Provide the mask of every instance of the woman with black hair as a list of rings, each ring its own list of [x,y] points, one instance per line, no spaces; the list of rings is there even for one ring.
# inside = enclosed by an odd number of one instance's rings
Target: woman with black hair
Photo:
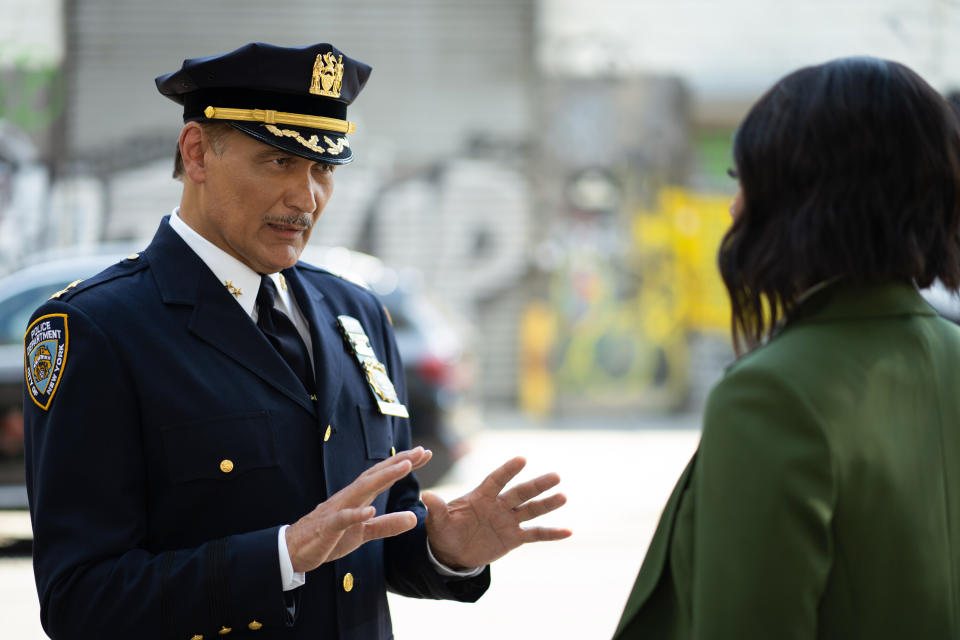
[[[614,637],[620,640],[643,638],[870,638],[960,638],[960,328],[938,317],[916,291],[939,278],[951,291],[960,288],[960,124],[946,101],[914,72],[899,63],[869,58],[848,58],[798,70],[779,81],[754,105],[734,137],[734,162],[741,189],[731,211],[734,219],[721,244],[718,263],[732,303],[732,334],[739,357],[712,391],[706,406],[701,444],[670,497]]]

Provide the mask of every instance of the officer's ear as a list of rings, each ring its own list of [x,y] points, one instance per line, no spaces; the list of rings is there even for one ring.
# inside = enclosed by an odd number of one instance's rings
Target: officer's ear
[[[206,160],[206,153],[210,148],[211,142],[204,133],[203,129],[197,122],[189,122],[182,129],[178,143],[183,166],[184,176],[193,183],[201,183],[205,182]]]

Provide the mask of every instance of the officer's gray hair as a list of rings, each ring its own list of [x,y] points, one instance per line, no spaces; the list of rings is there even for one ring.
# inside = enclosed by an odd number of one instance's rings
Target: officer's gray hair
[[[199,124],[210,141],[214,151],[218,156],[222,154],[224,146],[225,139],[228,133],[235,131],[229,124],[218,122],[202,122],[197,124]],[[182,157],[178,143],[176,147],[174,166],[172,178],[182,181],[185,172]]]

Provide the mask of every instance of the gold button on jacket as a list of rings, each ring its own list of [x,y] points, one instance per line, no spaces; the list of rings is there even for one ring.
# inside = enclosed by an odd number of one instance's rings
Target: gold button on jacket
[[[345,592],[349,592],[353,589],[354,583],[354,579],[351,573],[346,573],[343,579],[343,588]]]
[[[254,620],[248,624],[248,628],[253,631],[256,631],[260,630],[263,626],[262,624],[255,620]]]
[[[220,462],[219,469],[224,473],[230,473],[234,468],[234,464],[230,459],[225,459]]]
[[[229,634],[232,630],[232,628],[224,626],[218,632],[221,636]]]

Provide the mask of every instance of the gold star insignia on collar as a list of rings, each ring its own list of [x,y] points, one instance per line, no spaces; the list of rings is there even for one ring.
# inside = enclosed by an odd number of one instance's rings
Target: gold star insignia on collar
[[[286,280],[282,273],[279,273],[279,279],[282,290],[286,291],[287,289],[287,285]]]
[[[240,295],[242,295],[242,290],[239,288],[233,285],[232,281],[225,281],[225,286],[227,289],[235,298],[239,298]]]

